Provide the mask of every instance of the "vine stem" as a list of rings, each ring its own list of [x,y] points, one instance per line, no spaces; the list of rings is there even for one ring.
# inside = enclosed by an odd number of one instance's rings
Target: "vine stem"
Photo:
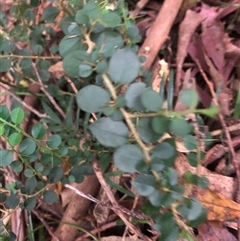
[[[143,143],[138,134],[133,123],[132,124],[131,118],[129,114],[124,108],[120,108],[120,110],[122,113],[128,126],[132,133],[135,139],[141,148],[142,148],[144,155],[146,163],[150,164],[151,160],[149,153],[149,148]],[[110,92],[114,100],[118,99],[117,98],[117,95],[113,85],[112,84],[110,80],[106,74],[103,74],[102,76],[104,81]]]

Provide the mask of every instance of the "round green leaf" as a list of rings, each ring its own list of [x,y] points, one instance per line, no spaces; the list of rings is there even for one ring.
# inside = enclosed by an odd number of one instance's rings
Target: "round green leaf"
[[[100,112],[104,109],[103,108],[107,106],[110,100],[110,95],[107,91],[100,87],[93,85],[87,85],[89,86],[83,88],[78,92],[77,97],[77,103],[80,108],[85,111],[91,113]]]
[[[17,194],[10,194],[12,195],[8,196],[5,202],[5,208],[10,209],[15,209],[18,205],[20,201],[20,200]]]
[[[125,49],[120,49],[116,51],[113,55],[110,60],[109,67],[109,73],[111,77],[111,78],[115,83],[122,84],[127,84],[133,81],[138,75],[141,66],[138,58],[136,54],[132,52],[129,48],[123,48]]]
[[[36,177],[35,177],[32,175],[30,175],[31,171],[29,171],[29,175],[26,177],[30,177],[26,180],[25,185],[25,189],[26,193],[30,194],[34,193],[35,189],[36,190],[38,182],[37,183]],[[31,169],[27,169],[25,170],[29,170]],[[25,172],[24,173],[25,175]]]
[[[42,139],[44,137],[46,133],[46,131],[45,127],[41,124],[37,124],[33,126],[31,132],[33,137],[38,140]]]
[[[14,161],[11,163],[11,167],[14,172],[19,173],[23,170],[23,164],[19,161]]]
[[[58,9],[55,7],[50,7],[52,6],[48,7],[44,9],[42,17],[44,21],[51,22],[54,20],[58,13]]]
[[[198,161],[197,154],[192,152],[187,155],[187,156],[189,164],[194,167],[197,167],[198,163]]]
[[[29,197],[31,198],[27,198],[24,203],[24,206],[25,210],[30,211],[34,209],[37,203],[36,197]]]
[[[169,118],[165,116],[157,116],[152,119],[152,127],[155,132],[161,134],[161,135],[167,132],[169,132]]]
[[[155,188],[156,182],[154,177],[150,175],[142,174],[141,174],[137,176],[137,177],[133,182],[132,180],[132,185],[133,187],[137,192],[139,194],[142,196],[148,196],[152,194],[156,191]]]
[[[135,145],[128,144],[120,147],[114,152],[114,162],[117,168],[122,171],[132,173],[136,171],[137,171],[136,168],[137,164],[138,164],[144,160],[143,154],[141,150]]]
[[[94,136],[102,145],[110,147],[117,147],[126,143],[127,141],[129,131],[128,130],[127,126],[121,121],[114,121],[109,118],[105,117],[103,117],[96,121],[89,127],[91,131]]]
[[[36,145],[35,141],[29,138],[27,138],[23,140],[20,144],[19,150],[20,154],[25,156],[29,156],[35,152],[37,146]]]
[[[24,117],[24,112],[22,108],[18,107],[14,109],[13,109],[11,113],[11,121],[15,124],[19,124],[23,121]]]
[[[5,72],[9,70],[11,66],[11,60],[6,58],[1,58],[0,61],[0,73]]]
[[[33,170],[29,169],[25,169],[24,172],[25,177],[26,177],[30,178],[34,176]],[[25,187],[26,189],[26,185],[25,183]],[[30,182],[30,184],[31,184],[31,183]]]
[[[63,168],[61,167],[54,167],[50,172],[49,177],[48,177],[50,182],[55,183],[61,180],[63,176]]]
[[[53,148],[51,149],[56,149],[62,142],[62,140],[60,136],[56,134],[52,135],[48,138],[47,143],[48,147]]]
[[[102,32],[97,39],[96,43],[100,50],[100,53],[102,53],[104,57],[108,57],[107,58],[112,56],[116,49],[117,48],[119,48],[123,46],[123,39],[120,33],[115,32],[110,30],[105,30],[107,31]]]
[[[185,119],[181,118],[174,118],[170,123],[170,129],[171,133],[177,136],[182,137],[186,136],[187,135],[192,131],[192,127]]]
[[[140,137],[144,142],[149,143],[153,143],[157,141],[160,137],[160,135],[153,131],[151,124],[151,118],[140,118],[137,125],[137,132],[139,133]]]
[[[163,98],[155,91],[150,89],[146,89],[142,94],[141,97],[141,101],[145,108],[149,111],[157,112],[158,111],[161,109],[163,102]]]
[[[8,150],[0,150],[0,167],[5,167],[11,164],[13,160],[13,155],[12,151]]]
[[[79,76],[84,78],[90,76],[92,74],[93,70],[91,66],[86,64],[80,64],[79,67]]]
[[[5,120],[9,117],[9,112],[7,107],[3,105],[1,105],[0,108],[0,117]]]
[[[87,24],[89,21],[89,19],[87,15],[84,10],[80,9],[82,10],[77,11],[76,15],[75,16],[75,21],[80,24]]]
[[[153,156],[156,156],[160,158],[161,159],[162,159],[166,160],[175,156],[176,154],[176,150],[170,143],[163,141],[165,142],[162,142],[155,147],[152,151]]]
[[[136,111],[143,111],[145,109],[140,100],[140,97],[144,91],[146,86],[144,83],[138,82],[140,83],[134,83],[130,85],[125,94],[126,103],[127,107]]]
[[[121,19],[120,15],[116,12],[108,12],[102,15],[101,16],[100,23],[104,25],[106,27],[111,27],[113,28],[119,26],[121,23]]]
[[[56,203],[58,202],[58,198],[56,193],[54,191],[50,190],[46,190],[45,192],[44,190],[43,197],[45,202],[52,203]]]
[[[59,52],[61,56],[65,57],[72,51],[82,49],[81,38],[78,36],[71,37],[69,36],[65,36],[61,41],[59,44]],[[69,64],[73,63],[75,67],[76,64],[80,64],[80,59],[76,58],[78,57],[76,55],[75,58],[71,60],[71,59],[67,58],[69,59],[67,60],[71,62]],[[65,60],[63,63],[66,64]],[[77,59],[77,63],[76,61]]]
[[[188,135],[183,138],[184,146],[190,151],[191,151],[195,150],[197,146],[197,142],[195,137],[191,135]]]
[[[107,70],[108,65],[107,64],[106,60],[103,60],[99,62],[96,67],[96,72],[102,74],[106,72]]]
[[[34,167],[37,172],[42,172],[44,170],[44,166],[40,163],[36,163],[35,162]]]
[[[32,64],[32,60],[30,59],[22,59],[20,62],[20,66],[22,69],[26,69],[30,68]]]
[[[180,95],[180,99],[183,104],[188,107],[193,108],[197,106],[199,99],[197,91],[193,89],[185,89],[181,91]]]
[[[22,136],[20,133],[13,133],[9,136],[8,141],[11,146],[15,146],[19,144],[21,142]]]
[[[192,198],[192,200],[190,200],[190,204],[186,204],[180,208],[180,211],[183,216],[186,217],[187,220],[190,221],[196,220],[202,213],[203,211],[202,205],[201,205],[200,201],[195,198]]]

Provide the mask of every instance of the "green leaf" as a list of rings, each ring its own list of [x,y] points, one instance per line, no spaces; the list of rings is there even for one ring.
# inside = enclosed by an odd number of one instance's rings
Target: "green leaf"
[[[155,156],[161,159],[166,160],[167,160],[176,156],[176,151],[175,147],[166,141],[164,141],[154,147],[153,150],[151,152],[153,157],[155,157]]]
[[[198,163],[198,161],[197,154],[192,152],[188,154],[187,155],[188,161],[191,166],[196,167],[197,167]]]
[[[96,67],[96,72],[100,74],[102,74],[106,72],[107,70],[108,65],[106,61],[107,60],[103,60],[99,62],[98,63]]]
[[[56,193],[54,191],[50,190],[46,190],[45,192],[44,190],[43,197],[45,202],[50,203],[56,203],[58,202],[58,198]]]
[[[27,198],[24,202],[24,206],[25,210],[30,211],[34,209],[37,203],[36,197],[29,197],[31,198]]]
[[[109,30],[107,30],[100,34],[96,41],[96,43],[100,50],[99,50],[103,55],[105,58],[111,57],[116,50],[116,48],[119,48],[123,46],[123,42],[124,42],[122,37],[119,33]]]
[[[20,133],[13,133],[9,136],[8,140],[9,144],[14,147],[15,146],[19,144],[21,142],[22,136]]]
[[[89,19],[87,15],[84,10],[80,9],[82,10],[78,10],[75,16],[75,21],[79,24],[85,24],[89,23]]]
[[[59,146],[62,142],[61,136],[60,136],[56,134],[52,135],[47,139],[47,146],[53,149],[55,149],[59,147]]]
[[[129,132],[127,126],[121,121],[116,122],[107,117],[103,117],[96,121],[89,127],[91,131],[94,136],[102,145],[110,147],[117,147],[126,143],[127,141],[128,136]]]
[[[12,163],[13,159],[13,155],[12,151],[8,150],[0,150],[0,166],[2,167],[6,167]]]
[[[36,163],[35,162],[34,167],[37,172],[42,172],[44,170],[44,166],[40,163]]]
[[[190,200],[185,204],[179,207],[179,210],[182,215],[188,220],[191,221],[195,220],[202,214],[203,210],[202,206],[200,202],[200,201],[195,198],[193,198]]]
[[[79,76],[84,78],[90,76],[92,74],[93,70],[91,66],[86,64],[80,64],[79,67]]]
[[[119,26],[121,23],[121,18],[117,12],[108,12],[106,13],[101,15],[100,23],[104,25],[106,27],[114,28],[115,27]]]
[[[27,169],[24,170],[24,174],[26,178],[27,177],[30,178],[34,176],[34,173],[32,169],[27,168]]]
[[[63,168],[61,167],[54,167],[50,172],[49,177],[48,177],[50,182],[55,183],[59,181],[63,178]]]
[[[33,137],[38,140],[40,140],[44,137],[46,133],[46,129],[45,128],[42,124],[35,124],[32,128],[31,132]]]
[[[117,168],[122,171],[130,173],[137,171],[136,168],[137,164],[141,163],[144,159],[144,157],[142,151],[135,145],[127,144],[118,148],[114,153],[114,162]]]
[[[35,152],[37,146],[36,145],[35,141],[29,138],[24,139],[20,144],[19,149],[20,154],[25,156],[29,156]]]
[[[167,132],[169,132],[169,125],[170,121],[168,117],[164,116],[157,116],[152,119],[152,127],[155,132],[162,135],[163,134]]]
[[[150,195],[156,191],[155,187],[156,183],[156,182],[155,178],[151,175],[141,174],[140,173],[134,181],[132,181],[132,185],[136,192],[142,196],[146,196],[146,197]]]
[[[11,60],[6,58],[1,58],[0,61],[0,73],[8,71],[11,67]]]
[[[152,130],[151,122],[151,118],[140,118],[140,119],[137,124],[137,131],[139,134],[141,139],[145,142],[149,143],[153,143],[157,141],[160,137],[160,135],[156,133]]]
[[[19,64],[22,69],[27,69],[31,67],[32,63],[31,59],[23,59],[19,62],[21,63]]]
[[[5,121],[9,116],[9,112],[7,107],[3,105],[0,105],[0,118],[4,119]]]
[[[149,89],[145,89],[141,96],[141,101],[144,107],[149,111],[157,112],[158,111],[161,109],[163,103],[163,99],[156,91]]]
[[[144,83],[138,82],[140,83],[134,83],[130,85],[125,94],[126,103],[127,107],[136,111],[143,111],[145,109],[140,100],[140,98],[145,89],[146,85]]]
[[[32,176],[26,180],[25,185],[25,190],[27,194],[33,194],[37,187],[37,181],[35,177],[33,176]],[[28,170],[30,170],[29,168]]]
[[[18,205],[20,201],[18,196],[16,195],[18,194],[10,194],[12,195],[8,196],[5,202],[5,208],[8,209],[15,209]]]
[[[19,124],[23,121],[24,117],[24,112],[22,108],[18,107],[14,109],[13,109],[10,116],[11,117],[11,121],[15,124]]]
[[[57,8],[55,7],[50,7],[52,6],[45,8],[42,15],[43,20],[48,22],[52,22],[56,17],[58,13],[59,13]]]
[[[163,205],[162,204],[161,200],[162,196],[163,196],[161,192],[157,190],[154,191],[154,192],[150,194],[148,198],[150,202],[153,206],[159,207]]]
[[[127,84],[133,81],[138,75],[140,68],[140,62],[136,54],[132,52],[129,48],[123,48],[125,49],[120,49],[116,51],[113,55],[110,60],[109,67],[109,73],[111,77],[111,78],[115,83],[122,84]]]
[[[197,147],[197,141],[195,137],[191,135],[188,135],[183,138],[184,146],[190,151],[192,151],[196,149]]]
[[[80,36],[65,36],[61,41],[59,44],[59,52],[62,57],[67,57],[70,52],[76,50],[78,51],[82,49],[82,45]],[[73,61],[70,61],[72,59],[67,59],[70,63],[74,62],[74,58]],[[81,63],[78,61],[82,59],[80,59],[79,58],[76,64],[78,65]],[[64,60],[63,65],[65,62]],[[77,56],[76,57],[77,59]]]
[[[20,173],[23,169],[23,164],[19,161],[15,161],[10,164],[10,165],[13,171],[17,173]]]
[[[181,118],[175,118],[171,120],[170,125],[170,129],[171,133],[177,136],[182,137],[182,138],[190,133],[193,129],[192,127],[185,119]]]
[[[198,109],[194,112],[197,113],[202,114],[210,117],[213,118],[219,113],[219,108],[215,106],[207,109]]]
[[[60,124],[61,122],[60,118],[58,116],[46,103],[42,101],[42,105],[44,109],[45,112],[50,116],[52,121],[55,123]]]
[[[107,106],[110,100],[110,95],[107,91],[100,87],[93,85],[87,85],[89,86],[83,88],[78,92],[77,97],[77,103],[80,108],[85,111],[89,113],[101,112],[103,109],[103,108]]]
[[[186,106],[191,108],[195,108],[197,106],[199,99],[198,94],[196,90],[189,88],[191,89],[185,89],[181,91],[180,95],[180,99],[182,103]]]
[[[0,135],[1,137],[4,133],[5,128],[4,127],[5,125],[4,124],[0,124]]]

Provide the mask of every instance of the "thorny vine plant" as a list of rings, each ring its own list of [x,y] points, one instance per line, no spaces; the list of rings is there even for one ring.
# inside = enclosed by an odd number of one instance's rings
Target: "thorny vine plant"
[[[1,81],[1,87],[14,93],[10,109],[2,104],[0,108],[0,131],[2,146],[0,156],[1,176],[10,170],[13,175],[12,181],[7,182],[0,188],[1,210],[8,215],[18,208],[30,211],[36,207],[38,199],[43,198],[47,202],[58,202],[57,193],[48,189],[50,183],[82,182],[85,175],[93,174],[92,161],[97,158],[103,170],[112,162],[123,173],[136,173],[135,178],[130,182],[137,194],[147,199],[142,212],[154,221],[154,229],[160,233],[159,240],[176,240],[180,237],[191,239],[191,227],[195,227],[204,220],[205,212],[198,200],[192,196],[187,183],[206,187],[206,179],[187,172],[185,178],[180,179],[173,165],[178,154],[176,142],[180,140],[188,151],[190,163],[196,166],[203,153],[199,146],[193,123],[185,119],[190,114],[194,114],[198,125],[203,124],[199,114],[214,115],[215,109],[203,110],[196,109],[198,96],[195,90],[189,89],[182,92],[180,98],[187,107],[185,111],[177,112],[172,109],[174,71],[171,72],[167,90],[167,99],[165,99],[163,80],[159,92],[152,90],[150,74],[142,70],[141,63],[145,60],[137,55],[138,47],[141,38],[133,20],[128,15],[125,1],[90,1],[70,1],[62,5],[62,0],[55,6],[49,6],[44,9],[41,20],[36,25],[34,12],[40,1],[14,5],[10,10],[11,14],[20,13],[22,23],[7,31],[9,20],[5,14],[1,12],[1,24],[3,28],[0,40],[0,72],[5,76]],[[39,101],[34,117],[38,124],[33,124],[29,132],[22,127],[33,108],[22,104],[23,100],[15,97],[32,95]],[[62,59],[65,74],[56,79],[50,75],[48,69]],[[57,14],[63,14],[58,26],[65,35],[59,42],[52,41],[60,32],[53,28]],[[14,239],[14,233],[8,232],[4,222],[5,216],[1,216],[1,232],[3,236]],[[42,91],[29,91],[28,87],[36,84]],[[21,45],[21,41],[27,41],[28,47]],[[122,87],[128,85],[126,92],[122,93]],[[120,188],[122,192],[129,194],[126,189]],[[37,116],[39,112],[46,116]],[[202,140],[207,146],[208,140]],[[204,133],[205,137],[209,138],[208,133]],[[77,89],[77,93],[74,92],[73,87]],[[56,112],[56,105],[60,106]]]

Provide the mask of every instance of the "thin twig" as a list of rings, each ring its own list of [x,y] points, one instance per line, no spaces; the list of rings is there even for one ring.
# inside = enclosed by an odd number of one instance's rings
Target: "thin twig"
[[[132,232],[136,234],[140,237],[141,237],[145,236],[139,231],[137,227],[136,227],[130,222],[128,220],[121,209],[121,208],[117,202],[110,188],[106,182],[103,176],[103,174],[99,165],[97,161],[95,160],[93,163],[93,169],[102,187],[106,193],[109,199],[113,206],[119,208],[113,211],[122,219],[125,224]],[[147,239],[149,238],[145,237],[146,240],[149,240]]]
[[[114,222],[107,223],[103,225],[99,228],[97,228],[93,230],[90,231],[91,234],[95,234],[99,232],[101,232],[113,227],[117,226],[117,221],[112,221]],[[80,241],[84,240],[89,236],[91,235],[87,233],[77,238],[76,239],[75,241]]]
[[[74,187],[68,184],[66,184],[63,186],[72,190],[77,194],[91,201],[96,203],[97,204],[104,206],[114,211],[120,211],[125,213],[130,216],[133,216],[139,219],[152,221],[150,217],[142,213],[136,212],[132,212],[131,210],[127,209],[126,208],[119,205],[117,206],[113,206],[110,204],[106,202],[102,202],[99,200],[95,198],[89,194],[86,194],[80,191]]]
[[[10,91],[3,85],[0,83],[1,88],[2,88],[10,94],[8,95],[10,95],[20,103],[27,109],[31,112],[38,116],[38,117],[43,118],[49,118],[51,117],[46,114],[43,114],[39,112],[31,106],[29,105],[16,95]]]
[[[32,210],[32,211],[36,217],[40,220],[47,230],[50,235],[51,235],[52,239],[57,240],[55,241],[60,241],[52,231],[50,227],[48,225],[46,221],[44,220],[39,212],[35,210]]]
[[[127,112],[124,108],[120,108],[120,110],[122,113],[124,117],[126,122],[127,122],[128,126],[132,133],[135,139],[139,145],[141,147],[145,157],[145,161],[148,163],[150,163],[151,159],[149,154],[149,150],[146,146],[142,141],[135,128],[131,120],[131,118]],[[104,81],[110,92],[114,100],[118,99],[117,98],[117,95],[115,90],[112,84],[106,74],[103,74],[102,76]]]
[[[41,87],[41,89],[45,94],[56,109],[61,115],[64,119],[66,116],[66,115],[60,107],[56,102],[55,100],[48,92],[45,88],[41,78],[39,74],[35,64],[33,63],[32,62],[32,66],[36,75],[38,81]]]
[[[219,111],[218,115],[220,122],[223,128],[224,132],[226,136],[227,142],[232,158],[232,163],[236,171],[237,181],[236,201],[239,203],[240,203],[240,162],[237,161],[236,155],[231,138],[230,133],[224,119],[223,115]],[[213,85],[208,78],[202,68],[198,60],[197,59],[196,63],[203,77],[209,88],[213,99],[213,104],[214,102],[215,106],[219,107],[219,106],[216,94],[214,90],[214,86]],[[237,222],[238,224],[238,240],[240,241],[240,218],[239,217]]]

